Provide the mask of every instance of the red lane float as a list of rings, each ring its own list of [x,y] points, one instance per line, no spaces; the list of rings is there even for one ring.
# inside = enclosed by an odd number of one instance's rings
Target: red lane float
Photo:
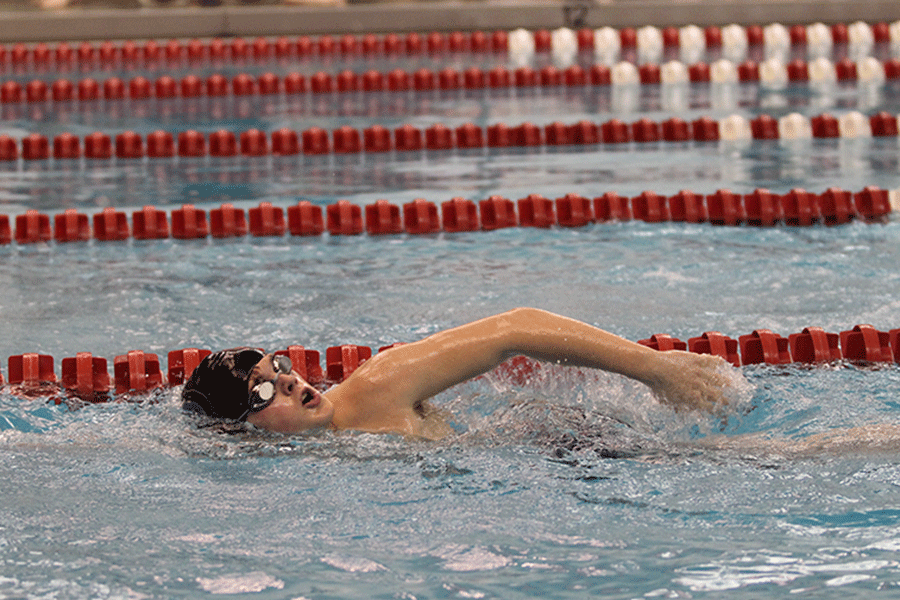
[[[839,334],[829,333],[817,327],[806,327],[802,332],[789,335],[789,343],[792,357],[796,362],[809,363],[818,363],[839,360],[841,356],[839,345]]]
[[[594,199],[594,213],[598,221],[628,221],[632,219],[632,209],[630,200],[614,192],[608,192]]]
[[[742,196],[734,193],[728,190],[719,190],[712,194],[707,196],[706,203],[707,214],[710,224],[717,225],[735,226],[741,224],[747,218]]]
[[[61,381],[64,388],[73,392],[78,396],[86,400],[93,401],[103,400],[110,391],[110,381],[106,358],[95,357],[89,352],[78,352],[75,357],[63,358],[61,362]],[[171,380],[169,385],[176,385]],[[172,371],[172,366],[170,362],[170,374]]]
[[[481,223],[482,229],[487,231],[516,226],[517,222],[514,203],[509,199],[497,195],[493,195],[486,199],[482,200],[478,203],[481,217]]]
[[[400,216],[400,207],[390,203],[386,200],[378,200],[373,204],[365,206],[365,216],[366,232],[370,235],[396,234],[402,233],[403,229]]]
[[[639,344],[649,347],[655,350],[662,351],[676,350],[683,351],[687,351],[687,343],[677,338],[674,338],[667,334],[653,334],[649,339],[637,340]]]
[[[438,210],[436,204],[427,201],[423,199],[417,199],[412,202],[403,205],[403,224],[406,232],[412,234],[432,234],[440,231],[440,221],[438,215]]]
[[[120,394],[134,392],[140,393],[147,392],[162,386],[162,376],[158,356],[138,350],[131,350],[127,354],[114,357],[114,364],[115,393]]]
[[[91,231],[87,214],[78,213],[76,209],[67,209],[64,213],[55,215],[54,218],[54,241],[61,242],[88,241],[91,237]]]
[[[44,242],[51,240],[50,221],[48,215],[40,214],[37,210],[29,209],[25,214],[16,216],[15,221],[16,225],[15,230],[16,234],[15,236],[16,242],[20,244]]]
[[[58,160],[71,159],[75,159],[80,158],[82,154],[80,138],[69,133],[63,133],[54,137],[53,144],[53,157]]]
[[[569,194],[555,200],[555,210],[557,217],[557,222],[560,226],[567,227],[580,227],[585,225],[594,221],[594,217],[592,209],[592,202],[588,198],[575,194]],[[548,216],[552,217],[552,211]]]
[[[550,227],[556,223],[556,212],[554,208],[554,202],[538,194],[531,194],[525,198],[519,199],[517,202],[519,217],[519,225],[525,227],[533,227],[546,228]]]
[[[344,380],[348,377],[364,362],[372,356],[372,351],[370,347],[347,344],[344,345],[326,348],[326,374],[328,382],[338,383]]]
[[[743,196],[743,208],[745,212],[747,224],[762,227],[767,227],[772,226],[779,222],[784,218],[779,196],[765,189],[758,189],[753,192]],[[835,212],[835,222],[839,217]],[[829,189],[823,196],[829,192]]]
[[[345,200],[341,200],[334,204],[328,206],[326,211],[327,223],[327,230],[332,235],[357,235],[362,233],[364,228],[361,208]]]
[[[12,234],[10,226],[10,221],[8,215],[0,215],[0,244],[9,244],[12,239]]]
[[[683,190],[668,198],[668,209],[670,218],[674,221],[693,223],[700,223],[709,221],[707,207],[704,197],[696,193]]]
[[[293,370],[297,372],[304,380],[313,385],[322,385],[325,381],[325,375],[320,364],[320,354],[318,351],[306,349],[300,345],[291,345],[285,350],[275,352],[276,355],[283,355],[288,356],[292,363]]]
[[[325,229],[323,221],[322,211],[321,207],[314,205],[307,201],[300,201],[298,204],[288,207],[288,224],[291,235],[300,236],[304,236],[321,235]]]
[[[125,240],[129,238],[130,232],[127,220],[127,215],[123,212],[117,211],[112,207],[108,207],[100,213],[93,215],[93,228],[95,240],[106,241]]]
[[[738,341],[715,331],[704,332],[701,336],[688,339],[688,351],[700,354],[709,354],[721,357],[735,366],[740,366],[741,362],[738,352]]]
[[[870,325],[857,325],[850,331],[840,332],[840,343],[844,358],[852,360],[874,362],[890,362],[893,357],[890,345],[891,335],[887,332],[878,331]]]
[[[646,191],[631,199],[631,210],[633,218],[651,223],[657,223],[670,220],[666,205],[665,197],[661,196],[654,192]]]
[[[171,386],[182,384],[205,357],[212,353],[210,350],[191,348],[185,349],[168,352],[168,384]]]
[[[136,211],[132,213],[132,234],[135,239],[164,239],[169,237],[168,219],[166,213],[151,206],[146,206],[140,211]]]
[[[57,379],[54,369],[54,361],[52,356],[34,353],[25,353],[25,354],[10,356],[8,360],[8,383],[12,385],[37,386],[49,383],[55,383]]]
[[[740,352],[743,364],[786,364],[792,362],[789,350],[789,340],[767,329],[758,329],[749,334],[738,337]]]
[[[477,205],[473,201],[466,199],[457,197],[445,202],[441,204],[442,224],[444,231],[449,232],[475,231],[480,228]]]
[[[274,206],[269,202],[263,202],[258,206],[248,210],[248,227],[251,235],[258,236],[281,236],[285,234],[287,228],[283,209]]]
[[[208,225],[205,211],[196,209],[193,205],[185,204],[181,208],[172,211],[172,237],[179,239],[198,239],[205,238],[210,234],[210,229]]]

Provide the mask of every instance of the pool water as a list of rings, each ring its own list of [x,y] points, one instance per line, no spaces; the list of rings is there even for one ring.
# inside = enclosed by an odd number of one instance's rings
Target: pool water
[[[522,386],[494,374],[450,389],[435,400],[450,413],[456,434],[439,443],[354,433],[294,436],[198,429],[179,411],[177,387],[93,405],[22,398],[7,386],[0,395],[0,597],[155,598],[248,595],[260,598],[609,598],[894,597],[900,584],[900,469],[895,452],[885,449],[810,455],[796,452],[791,444],[834,429],[897,421],[898,366],[839,363],[825,366],[744,367],[737,371],[729,406],[722,415],[680,414],[660,405],[639,385],[615,376],[546,367]],[[633,340],[664,332],[685,340],[713,329],[734,337],[765,327],[786,336],[811,325],[838,332],[866,322],[882,330],[900,327],[900,224],[894,218],[883,224],[762,228],[630,222],[544,230],[523,228],[425,236],[339,236],[137,241],[5,246],[0,249],[0,356],[40,351],[59,360],[83,350],[109,358],[135,348],[160,354],[188,346],[219,348],[248,343],[274,349],[298,342],[315,350],[343,342],[377,346],[410,340],[518,305],[536,306],[584,320]],[[303,196],[323,205],[345,197],[356,203],[465,197],[622,193],[755,189],[898,187],[896,138],[797,142],[698,143],[499,152],[244,160],[10,164],[0,169],[3,212],[15,215],[32,206],[51,214],[72,206],[88,212],[110,204],[131,211],[149,203],[168,210],[188,201],[208,210],[226,200],[246,208],[266,199],[285,207]],[[538,111],[501,103],[510,122],[579,119],[551,99]],[[344,115],[298,116],[279,111],[264,127],[343,124]],[[175,129],[261,126],[232,114],[222,121],[166,123]],[[72,123],[26,122],[27,130],[54,133]],[[447,113],[422,111],[416,122],[450,121]],[[881,108],[898,113],[896,96],[885,87]],[[464,119],[484,125],[502,116],[485,112]],[[728,108],[749,116],[767,110],[756,104]],[[144,116],[137,130],[150,132],[161,124]],[[387,120],[353,116],[355,128]],[[115,132],[131,126],[104,121],[96,127]],[[22,121],[4,125],[5,132],[21,132]]]

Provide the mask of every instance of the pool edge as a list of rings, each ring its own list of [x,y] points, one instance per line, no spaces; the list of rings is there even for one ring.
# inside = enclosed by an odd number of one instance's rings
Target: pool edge
[[[679,2],[656,0],[619,0],[615,2],[532,2],[516,3],[501,1],[475,2],[383,3],[322,7],[281,5],[165,8],[155,9],[71,9],[53,12],[27,11],[0,11],[0,43],[88,39],[126,39],[350,33],[368,32],[534,28],[554,28],[566,25],[623,27],[650,24],[659,26],[743,24],[878,21],[900,20],[900,3],[895,0],[836,1],[824,2],[820,0],[740,2],[726,0]],[[573,23],[579,15],[584,18]]]

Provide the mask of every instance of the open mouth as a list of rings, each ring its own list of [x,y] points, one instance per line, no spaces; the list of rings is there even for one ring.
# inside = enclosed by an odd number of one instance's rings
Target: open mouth
[[[306,389],[303,393],[301,397],[301,402],[304,407],[313,407],[318,406],[319,402],[319,395],[312,390]]]

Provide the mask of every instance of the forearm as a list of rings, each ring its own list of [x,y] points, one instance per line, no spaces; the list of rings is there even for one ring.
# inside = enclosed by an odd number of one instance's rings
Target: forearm
[[[649,385],[660,400],[676,407],[713,410],[727,402],[724,390],[735,384],[741,376],[729,370],[725,361],[717,356],[674,351],[661,352],[645,347],[584,323],[542,311],[523,309],[508,314],[514,321],[509,348],[510,354],[523,354],[543,360],[569,365],[591,367],[621,374]]]
[[[406,359],[427,367],[418,373],[428,372],[428,378],[421,383],[428,389],[429,395],[491,370],[510,357],[523,355],[539,360],[563,365],[595,368],[621,374],[652,385],[659,363],[659,353],[655,351],[579,321],[537,309],[519,308],[435,334],[406,348]]]
[[[595,368],[621,374],[646,383],[654,379],[660,356],[658,352],[598,328],[579,321],[537,309],[520,309],[504,314],[511,322],[506,355],[524,355],[540,360],[565,365]]]

